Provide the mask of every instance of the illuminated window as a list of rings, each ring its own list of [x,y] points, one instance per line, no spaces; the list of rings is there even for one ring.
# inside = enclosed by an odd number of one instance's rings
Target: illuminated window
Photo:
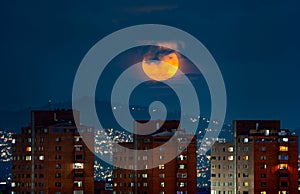
[[[261,156],[260,159],[262,160],[266,160],[266,156]]]
[[[142,175],[143,178],[147,178],[147,174],[145,173],[143,174]]]
[[[57,142],[60,142],[62,140],[60,139],[62,138],[59,137],[55,138],[56,143]]]
[[[182,146],[178,146],[178,151],[185,151],[186,149],[186,147]]]
[[[14,139],[12,139],[12,144],[15,144],[16,142],[16,140]]]
[[[41,128],[40,130],[40,134],[44,134],[48,132],[48,129],[46,128]]]
[[[144,182],[143,185],[143,187],[147,187],[148,186],[147,182]]]
[[[231,161],[235,158],[232,156],[228,156],[228,160]]]
[[[266,169],[267,167],[267,165],[266,164],[262,164],[261,167],[261,169]]]
[[[81,142],[82,141],[82,137],[80,136],[74,136],[74,142]]]
[[[247,143],[249,142],[249,139],[248,138],[244,138],[244,141],[242,142]]]
[[[267,136],[270,135],[270,132],[267,128],[265,131],[265,135]]]
[[[179,167],[179,169],[185,169],[185,164],[180,164]]]
[[[288,142],[290,140],[287,138],[282,138],[283,143],[284,142]]]
[[[31,156],[26,156],[25,159],[26,161],[30,161],[31,160]]]
[[[177,178],[187,178],[187,173],[177,173]]]
[[[83,169],[84,168],[84,164],[82,163],[74,163],[74,164],[73,168],[76,169]]]
[[[234,150],[232,146],[230,147],[228,147],[228,152],[233,152]]]
[[[74,186],[77,187],[82,187],[83,185],[82,181],[74,181]]]
[[[159,158],[161,160],[165,159],[163,158],[165,157],[160,155]]]
[[[288,155],[279,155],[278,158],[280,160],[288,160]]]
[[[74,150],[77,151],[82,151],[83,148],[82,145],[74,145]]]
[[[165,168],[163,164],[161,165],[159,165],[159,169],[164,169]]]
[[[185,187],[186,185],[186,183],[184,182],[180,182],[178,183],[177,183],[179,187]]]
[[[243,182],[243,186],[248,187],[249,185],[249,183],[247,182]]]
[[[248,160],[249,159],[248,155],[244,156],[243,155],[243,160]]]
[[[282,151],[288,151],[288,146],[280,146],[279,150]]]
[[[165,174],[159,174],[159,178],[165,178]]]
[[[261,191],[260,194],[267,194],[267,192],[265,191]]]
[[[39,160],[44,160],[44,155],[40,155],[39,158]]]
[[[160,185],[161,187],[165,187],[165,183],[163,182],[161,182]]]
[[[12,182],[11,185],[11,187],[16,187],[16,183],[14,182]]]
[[[279,164],[278,168],[281,169],[288,169],[288,164]]]
[[[288,191],[279,191],[278,194],[288,194]]]
[[[27,152],[30,152],[31,151],[31,147],[29,146],[27,146],[26,149]]]

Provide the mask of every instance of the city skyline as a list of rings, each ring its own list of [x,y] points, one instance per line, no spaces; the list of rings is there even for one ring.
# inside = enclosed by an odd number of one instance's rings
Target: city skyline
[[[275,144],[280,144],[280,151],[285,151],[285,153],[289,153],[291,157],[284,156],[284,160],[282,155],[278,156],[280,161],[284,163],[283,166],[288,162],[288,164],[290,170],[290,161],[291,163],[293,175],[291,179],[296,180],[295,174],[297,158],[295,154],[297,151],[297,146],[292,146],[298,144],[297,140],[296,142],[297,137],[285,129],[281,129],[280,125],[280,121],[276,120],[243,120],[241,121],[235,121],[232,127],[233,132],[236,127],[236,132],[238,137],[244,136],[250,132],[250,136],[255,136],[256,140],[249,139],[243,137],[242,140],[237,140],[244,144],[250,142],[262,142],[263,145],[270,146],[266,149],[274,149],[271,142],[274,140]],[[85,139],[83,133],[88,129],[93,129],[89,127],[86,130],[86,125],[83,132],[81,129],[76,129],[72,122],[67,120],[72,120],[72,110],[43,110],[41,111],[33,111],[36,113],[34,119],[38,129],[36,129],[37,137],[43,135],[44,137],[42,141],[44,145],[48,148],[55,150],[55,152],[63,154],[58,158],[60,159],[66,157],[72,160],[72,157],[70,158],[69,152],[63,148],[61,148],[61,144],[66,146],[72,142],[73,138],[77,140],[81,138]],[[22,134],[17,134],[7,133],[7,135],[2,135],[1,138],[3,141],[3,143],[9,143],[3,146],[7,147],[1,151],[3,162],[7,163],[12,160],[14,164],[25,162],[24,164],[30,160],[30,153],[31,147],[31,143],[27,142],[32,133],[31,126],[28,127],[22,127]],[[200,134],[205,131],[200,130],[197,134],[194,142],[194,154],[197,155],[197,165],[195,164],[194,172],[198,171],[197,172],[197,187],[202,189],[209,188],[209,179],[205,179],[205,175],[209,176],[210,170],[210,161],[215,161],[214,151],[215,151],[214,147],[218,145],[226,145],[223,143],[227,142],[232,146],[232,140],[225,138],[218,138],[216,143],[213,145],[211,154],[206,152],[205,155],[201,155],[201,152],[198,151],[201,149],[203,139],[203,135]],[[95,148],[93,145],[92,147],[95,153],[95,156],[104,155],[109,155],[114,158],[112,150],[114,150],[113,146],[117,141],[121,144],[133,146],[134,136],[131,135],[125,132],[112,129],[108,129],[102,131],[100,130],[95,133]],[[174,129],[179,123],[179,121],[165,121],[151,121],[148,126],[144,126],[143,121],[139,121],[135,126],[139,126],[143,128],[148,130],[152,128],[158,128],[162,123],[161,130],[157,130],[153,137],[160,139],[163,138],[166,142],[165,136],[170,135],[175,132]],[[94,179],[97,180],[104,180],[112,176],[111,173],[113,169],[118,169],[118,165],[111,168],[100,163],[98,163],[97,157],[95,157],[94,170],[95,170]],[[34,149],[39,153],[39,157],[35,156],[38,164],[42,161],[52,161],[51,156],[54,157],[53,154],[45,154],[47,151],[42,148],[41,150],[39,145],[39,149]],[[274,169],[276,170],[276,165],[274,168],[274,161],[272,160],[277,158],[277,154],[273,152],[267,152],[267,158],[272,157],[271,161],[266,163],[265,159],[266,155],[259,158],[265,162],[265,163],[269,164],[272,169],[272,174]],[[184,133],[180,135],[179,134],[170,136],[168,136],[173,138],[178,139],[181,145],[179,147],[183,148],[184,142],[182,136],[186,131],[178,129],[180,131],[184,132]],[[18,142],[19,151],[16,152],[15,146],[12,147],[13,155],[12,157],[9,153],[10,148],[11,149],[10,145],[17,145],[16,142]],[[126,157],[131,157],[129,153],[124,154],[122,149],[118,153]],[[215,121],[210,121],[206,118],[199,118],[205,123]],[[36,180],[42,181],[47,179],[43,175]],[[137,146],[148,147],[145,143],[140,142]],[[150,169],[151,169],[151,159],[147,157],[147,161]],[[242,160],[250,161],[253,160],[253,156],[246,157],[248,158]],[[79,112],[75,110],[75,117],[79,120]],[[37,144],[41,144],[41,138],[35,138]],[[49,129],[45,128],[39,128],[43,125],[49,125],[50,123]],[[48,143],[54,141],[59,142],[54,145]],[[211,141],[206,141],[206,144],[212,146]],[[168,162],[165,166],[169,169],[169,164],[172,169],[173,168]],[[167,157],[160,156],[159,158],[163,158],[164,160],[168,160]],[[296,184],[293,180],[293,190],[295,189]],[[168,155],[171,153],[166,150],[163,151]],[[227,160],[231,161],[235,157],[229,158],[229,155]],[[154,140],[161,144],[162,140]],[[154,158],[158,157],[158,154],[153,154]],[[261,167],[258,165],[253,166],[258,169]],[[143,150],[152,153],[152,149],[148,150]],[[26,174],[18,174],[19,178],[24,175]],[[119,162],[121,165],[125,165],[125,164],[120,163],[122,160],[121,157]],[[77,130],[82,132],[80,137]],[[90,153],[90,163],[92,158],[94,159]],[[129,161],[129,165],[125,167],[131,169]],[[229,154],[233,151],[228,148]],[[12,186],[15,187],[15,182],[12,182]],[[148,136],[143,136],[141,140],[142,142],[144,138]],[[167,126],[169,122],[174,124]],[[223,157],[222,157],[224,161],[228,157]],[[13,165],[13,169],[16,169],[16,165]],[[205,132],[209,131],[206,127]],[[68,138],[72,140],[71,141],[67,141]],[[171,184],[171,182],[167,182],[166,184]],[[14,177],[15,172],[11,175]],[[78,182],[76,179],[73,183]],[[92,141],[88,141],[89,145]],[[173,150],[175,146],[171,146]],[[20,150],[25,150],[27,151],[23,152]],[[64,153],[60,151],[64,149]],[[145,185],[150,186],[146,182]],[[18,169],[21,169],[19,164]],[[64,138],[66,142],[62,141]],[[161,152],[162,148],[158,150]],[[127,171],[125,168],[123,172]],[[251,189],[252,185],[248,188]],[[273,138],[275,134],[276,138]],[[72,147],[68,148],[72,150]],[[74,160],[76,162],[76,156]],[[281,167],[285,169],[287,167]],[[99,172],[99,168],[102,169]],[[164,127],[165,123],[167,125]],[[122,148],[123,150],[126,146]],[[51,169],[47,167],[48,170]],[[175,183],[173,181],[172,185]],[[233,191],[228,191],[229,193]],[[91,149],[91,146],[88,147]],[[53,135],[49,134],[53,133]],[[197,145],[198,150],[196,148]],[[126,161],[125,157],[124,161]],[[28,173],[28,167],[27,170]]]
[[[168,1],[164,2],[142,2],[120,3],[116,5],[106,2],[84,5],[80,2],[74,3],[72,9],[70,4],[50,2],[52,3],[6,2],[1,8],[1,20],[3,24],[1,51],[1,74],[0,78],[2,91],[7,95],[0,95],[0,110],[19,110],[28,107],[39,107],[45,105],[50,98],[55,102],[69,102],[71,98],[71,91],[75,73],[83,57],[94,43],[110,33],[128,26],[147,23],[156,23],[174,26],[190,33],[200,40],[208,49],[216,60],[223,75],[227,92],[227,99],[228,105],[226,119],[227,123],[235,119],[280,119],[284,128],[295,130],[300,127],[299,118],[299,92],[297,84],[300,82],[298,74],[299,68],[299,59],[297,51],[299,50],[299,28],[297,24],[299,13],[296,8],[300,5],[298,1],[283,2],[279,1],[236,2],[218,3],[207,2],[203,3],[185,3],[181,1]],[[174,19],[176,14],[179,19]],[[208,113],[203,115],[209,117]]]

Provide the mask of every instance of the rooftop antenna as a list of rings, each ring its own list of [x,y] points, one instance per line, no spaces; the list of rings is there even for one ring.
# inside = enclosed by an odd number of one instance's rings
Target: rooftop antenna
[[[32,111],[31,115],[32,113],[31,120],[32,118],[31,125],[32,125],[31,128],[31,135],[32,133],[31,140],[32,147],[31,150],[31,193],[34,194],[35,192],[35,165],[34,167],[35,163],[35,118],[34,111]]]
[[[259,123],[257,121],[256,126],[256,130],[259,130]]]
[[[53,110],[52,109],[52,100],[50,99],[49,98],[48,103],[49,111]]]

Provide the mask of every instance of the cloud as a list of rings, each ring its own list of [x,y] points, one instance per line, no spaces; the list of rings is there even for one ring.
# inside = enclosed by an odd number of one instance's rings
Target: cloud
[[[174,4],[175,5],[150,5],[142,6],[128,7],[124,9],[125,12],[130,13],[149,13],[159,11],[164,11],[176,9],[178,6]]]
[[[185,48],[185,43],[182,41],[158,41],[146,40],[144,41],[138,40],[138,43],[150,45],[156,45],[160,47],[164,47],[174,50],[178,51],[184,48]]]

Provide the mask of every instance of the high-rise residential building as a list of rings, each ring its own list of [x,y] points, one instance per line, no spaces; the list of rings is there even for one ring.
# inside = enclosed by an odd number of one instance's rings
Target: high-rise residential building
[[[233,122],[233,142],[228,142],[224,143],[219,142],[214,144],[211,149],[211,193],[214,194],[297,194],[298,180],[297,164],[298,156],[298,137],[293,135],[289,130],[284,129],[280,129],[280,121],[264,120],[238,120]]]
[[[74,118],[79,120],[79,112],[70,110],[59,110],[55,111],[32,111],[31,118],[31,126],[23,127],[21,133],[14,136],[12,150],[13,150],[12,173],[12,194],[27,194],[31,193],[42,194],[55,194],[74,193],[72,194],[94,193],[94,154],[88,148],[83,139],[88,140],[89,146],[93,146],[94,140],[94,136],[93,127],[85,126],[76,127]]]
[[[118,143],[123,147],[119,151],[114,150],[113,155],[113,161],[115,166],[113,170],[113,193],[116,194],[153,194],[151,193],[163,194],[174,193],[179,194],[196,193],[196,138],[192,135],[187,135],[184,130],[179,129],[179,121],[170,120],[165,122],[153,120],[149,122],[148,127],[157,130],[150,135],[136,135],[133,142]],[[125,151],[129,148],[137,150],[146,150],[145,154],[141,155],[132,155]],[[135,125],[135,130],[146,130],[142,123],[137,122]],[[169,141],[173,141],[171,148],[162,147]],[[136,165],[140,165],[140,170],[134,170]],[[179,153],[174,155],[174,157],[169,155],[173,153]],[[168,162],[166,161],[168,157],[172,157]],[[180,146],[185,142],[187,146]],[[153,163],[159,164],[156,167]],[[158,151],[153,151],[155,147]],[[174,140],[170,140],[173,136]],[[188,140],[190,143],[186,143]]]

